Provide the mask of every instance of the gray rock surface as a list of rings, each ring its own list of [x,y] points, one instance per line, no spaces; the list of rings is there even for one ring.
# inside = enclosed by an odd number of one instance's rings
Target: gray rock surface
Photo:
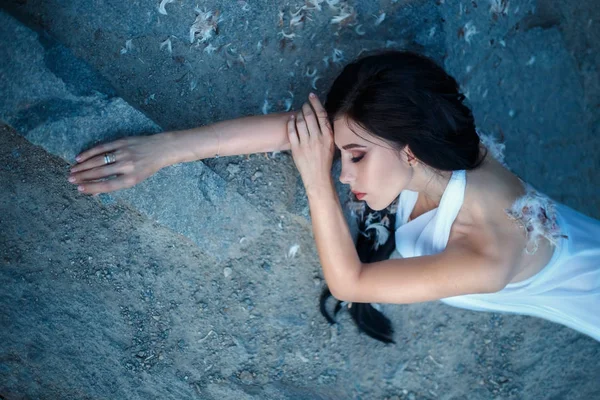
[[[507,161],[516,173],[543,192],[587,214],[600,218],[600,182],[595,171],[600,163],[599,132],[600,66],[600,11],[597,1],[533,0],[520,1],[490,0],[463,1],[455,0],[373,0],[341,2],[353,6],[355,13],[340,23],[331,23],[343,13],[322,3],[320,9],[300,10],[306,1],[213,1],[198,5],[200,9],[219,14],[217,29],[207,41],[190,43],[189,30],[197,15],[195,3],[177,2],[166,4],[167,15],[160,14],[156,0],[116,3],[92,13],[84,11],[90,6],[86,0],[29,0],[25,3],[15,0],[5,6],[25,23],[42,27],[97,70],[114,87],[119,96],[142,111],[166,130],[185,129],[229,118],[300,107],[311,89],[323,98],[332,81],[346,63],[367,50],[390,48],[415,50],[431,56],[456,77],[470,101],[480,129],[507,142]],[[206,164],[236,187],[238,192],[266,214],[286,212],[307,215],[302,185],[289,157],[284,155],[270,159],[253,156],[237,176],[230,176],[226,169],[231,160],[205,160]],[[250,181],[256,170],[262,171],[265,179]],[[335,50],[341,60],[332,63]],[[171,50],[161,44],[170,39]],[[293,14],[301,19],[295,25]],[[318,75],[315,88],[310,87]]]
[[[94,144],[123,136],[155,133],[162,130],[143,114],[115,95],[109,84],[86,64],[75,57],[68,49],[41,33],[34,32],[4,12],[0,12],[0,37],[12,37],[0,47],[0,77],[0,91],[4,94],[0,103],[0,117],[24,135],[31,142],[42,146],[51,153],[73,162],[75,155]],[[101,197],[105,201],[112,201],[113,197],[125,200],[151,218],[186,236],[221,259],[239,255],[242,247],[239,240],[246,238],[248,244],[261,236],[267,219],[251,206],[225,181],[200,161],[166,168],[132,189]]]
[[[516,399],[529,398],[594,399],[600,395],[598,383],[600,344],[568,328],[535,318],[466,311],[434,302],[401,306],[382,305],[395,326],[397,346],[387,346],[358,334],[347,313],[341,312],[338,325],[330,328],[315,306],[322,282],[318,277],[319,266],[308,240],[303,242],[297,256],[289,260],[285,255],[290,241],[310,235],[304,219],[286,222],[284,231],[275,226],[264,235],[269,239],[244,256],[220,262],[210,253],[118,201],[110,205],[76,193],[63,177],[68,164],[28,142],[6,126],[0,126],[0,287],[0,395],[5,399],[204,399],[209,400],[318,399]]]

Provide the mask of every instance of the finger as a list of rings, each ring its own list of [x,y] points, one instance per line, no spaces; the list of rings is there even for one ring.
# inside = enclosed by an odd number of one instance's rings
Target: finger
[[[307,126],[310,136],[316,138],[322,135],[320,127],[315,114],[310,104],[308,103],[304,103],[302,110]]]
[[[288,120],[287,125],[288,136],[290,141],[291,146],[294,147],[298,145],[299,144],[299,140],[296,129],[295,122],[295,115],[292,114]]]
[[[118,140],[104,144],[99,145],[94,147],[79,154],[76,158],[77,162],[80,163],[84,162],[92,157],[96,156],[96,155],[112,151],[119,148],[124,145],[124,140]]]
[[[296,115],[296,128],[298,135],[298,136],[300,143],[307,141],[308,141],[309,138],[309,134],[307,126],[303,116],[303,112],[298,112]]]
[[[89,181],[105,178],[113,175],[122,174],[124,166],[123,163],[116,163],[103,166],[73,174],[69,178],[70,183],[85,183]]]
[[[309,96],[310,103],[313,108],[317,118],[321,131],[324,135],[333,133],[333,131],[329,121],[327,113],[324,107],[318,98],[313,92]]]
[[[113,192],[114,191],[131,187],[135,185],[136,181],[133,177],[121,175],[113,179],[108,180],[99,182],[86,183],[78,186],[78,191],[85,194],[93,194]]]
[[[92,169],[92,168],[96,168],[107,164],[104,159],[104,153],[100,154],[102,155],[98,155],[72,167],[70,171],[71,171],[72,175],[74,173]],[[116,159],[115,162],[119,161],[123,155],[121,151],[118,150],[114,152]]]

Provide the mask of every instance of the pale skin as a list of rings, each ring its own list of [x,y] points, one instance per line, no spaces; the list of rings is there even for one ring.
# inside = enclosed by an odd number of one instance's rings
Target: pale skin
[[[352,190],[366,194],[364,200],[374,210],[384,209],[405,189],[419,192],[419,198],[411,215],[411,219],[437,207],[450,176],[449,172],[437,173],[417,159],[408,147],[400,150],[374,136],[343,116],[335,120],[332,128],[328,122],[326,113],[318,98],[311,96],[299,112],[240,118],[186,131],[170,132],[149,136],[127,138],[95,147],[80,154],[70,177],[82,193],[97,194],[131,187],[167,165],[213,157],[217,152],[221,156],[290,150],[307,192],[316,245],[326,281],[333,295],[338,299],[351,302],[382,303],[413,303],[472,293],[491,293],[502,289],[509,283],[523,280],[537,273],[551,259],[553,248],[544,238],[535,254],[529,255],[524,251],[527,239],[522,229],[503,212],[525,191],[519,179],[491,157],[487,157],[479,168],[467,172],[467,183],[464,202],[452,227],[447,247],[443,252],[434,255],[369,263],[361,263],[356,251],[330,174],[335,146],[341,149],[342,167],[340,182],[350,185]],[[104,165],[103,154],[114,151],[117,160],[114,164]],[[101,182],[94,181],[114,175],[118,177]]]

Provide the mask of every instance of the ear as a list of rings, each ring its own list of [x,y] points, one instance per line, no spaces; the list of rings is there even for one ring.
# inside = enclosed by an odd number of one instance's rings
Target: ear
[[[409,146],[410,145],[406,145],[403,150],[404,153],[406,158],[405,159],[407,162],[414,163],[417,159],[412,151]]]

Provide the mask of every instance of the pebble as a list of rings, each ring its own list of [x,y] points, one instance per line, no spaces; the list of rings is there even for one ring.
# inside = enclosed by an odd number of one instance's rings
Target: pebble
[[[239,165],[230,163],[227,167],[227,172],[232,176],[233,176],[240,172],[241,169],[240,169]]]
[[[232,269],[229,267],[225,267],[223,271],[224,275],[226,278],[230,276],[232,273]]]
[[[243,370],[239,375],[239,379],[245,384],[249,384],[253,382],[253,376],[250,372]]]
[[[255,172],[253,176],[252,175],[251,179],[253,182],[258,179],[262,177],[263,175],[264,174],[260,171],[256,171],[258,172]]]
[[[270,264],[267,262],[263,262],[262,267],[265,271],[270,272],[271,272],[272,269]]]

